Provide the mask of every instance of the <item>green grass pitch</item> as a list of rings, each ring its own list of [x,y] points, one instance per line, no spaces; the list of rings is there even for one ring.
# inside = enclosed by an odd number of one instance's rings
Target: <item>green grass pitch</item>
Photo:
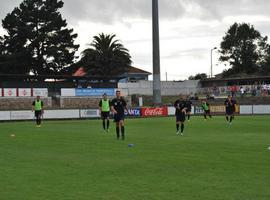
[[[211,120],[204,121],[202,117],[192,117],[190,122],[186,122],[184,136],[176,136],[175,131],[175,121],[173,117],[166,118],[126,119],[126,141],[117,141],[115,135],[115,124],[111,123],[110,133],[103,133],[100,120],[64,121],[45,121],[41,128],[36,128],[33,122],[18,122],[0,123],[0,200],[176,200],[180,199],[187,200],[270,200],[270,149],[270,116],[237,116],[232,125],[226,123],[224,117],[215,117]],[[133,147],[127,146],[134,143]]]

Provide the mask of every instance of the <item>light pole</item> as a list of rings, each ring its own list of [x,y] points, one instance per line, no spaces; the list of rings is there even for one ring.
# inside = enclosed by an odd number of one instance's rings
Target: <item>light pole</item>
[[[213,72],[212,59],[213,55],[212,57],[213,50],[217,49],[217,47],[215,47],[211,49],[211,53],[210,58],[211,62],[210,71],[210,78],[214,77],[213,76]]]
[[[160,60],[159,41],[159,24],[158,5],[158,0],[152,0],[152,17],[153,37],[153,101],[154,105],[161,105],[161,90],[160,71]]]

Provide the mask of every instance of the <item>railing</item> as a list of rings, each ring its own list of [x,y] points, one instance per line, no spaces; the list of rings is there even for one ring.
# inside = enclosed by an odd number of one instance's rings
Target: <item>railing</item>
[[[223,97],[229,95],[240,97],[241,96],[266,96],[270,95],[270,85],[244,85],[242,86],[233,86],[235,87],[230,86],[216,87],[212,87],[198,88],[198,95],[207,95],[217,97]]]

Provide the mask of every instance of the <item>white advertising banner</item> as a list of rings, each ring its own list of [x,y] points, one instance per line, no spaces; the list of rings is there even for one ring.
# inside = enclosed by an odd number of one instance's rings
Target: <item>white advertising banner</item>
[[[270,114],[270,105],[254,105],[253,108],[253,114]]]
[[[70,110],[45,110],[43,116],[44,119],[71,119],[80,118],[80,113],[78,109],[74,109]]]
[[[1,87],[0,89],[0,97],[2,97],[3,96],[2,89]]]
[[[39,96],[44,97],[48,97],[48,89],[46,88],[33,88],[33,95],[34,97]]]
[[[62,88],[61,91],[61,96],[73,97],[76,96],[75,89],[73,88]]]
[[[81,110],[80,111],[80,117],[83,118],[93,118],[100,117],[99,112],[99,110],[97,109],[83,109]]]
[[[34,112],[30,111],[10,111],[10,119],[13,120],[23,120],[34,119]]]
[[[169,108],[168,106],[168,115],[175,115],[175,107],[170,106]]]
[[[253,114],[253,106],[251,105],[240,105],[240,114]]]
[[[170,106],[169,108],[168,106],[168,115],[175,115],[175,107]],[[189,114],[193,115],[194,113],[194,106],[192,106],[191,113]]]
[[[18,96],[21,97],[31,97],[31,88],[19,88],[18,91]]]
[[[15,88],[4,88],[4,96],[7,97],[16,97],[17,95],[17,89]]]
[[[194,105],[193,107],[192,105],[190,114],[193,115],[194,113]]]
[[[0,111],[0,120],[10,120],[10,111]]]

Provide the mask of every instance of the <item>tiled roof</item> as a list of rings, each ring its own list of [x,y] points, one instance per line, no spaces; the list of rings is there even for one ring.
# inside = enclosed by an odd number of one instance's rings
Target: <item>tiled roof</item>
[[[145,74],[150,75],[151,73],[147,71],[145,71],[141,69],[134,67],[130,67],[128,74]],[[79,77],[84,76],[88,73],[83,69],[85,68],[81,67],[74,73],[73,72],[73,76],[77,76]]]
[[[129,72],[127,73],[131,73],[135,74],[133,73],[145,74],[149,74],[150,76],[151,73],[147,71],[134,67],[130,67]]]

